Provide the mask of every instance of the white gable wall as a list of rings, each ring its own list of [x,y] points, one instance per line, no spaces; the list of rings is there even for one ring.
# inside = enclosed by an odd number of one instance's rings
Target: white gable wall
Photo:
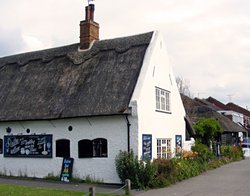
[[[142,134],[152,134],[152,157],[155,158],[157,157],[156,147],[157,145],[157,138],[171,138],[171,148],[173,152],[175,148],[175,135],[182,135],[183,146],[184,145],[185,137],[185,122],[184,120],[185,112],[178,89],[175,81],[175,77],[173,73],[172,68],[169,62],[168,55],[164,43],[162,36],[156,31],[153,38],[145,56],[143,67],[137,84],[136,89],[133,95],[132,100],[137,100],[138,124],[139,133],[138,137],[139,145],[137,153],[140,157],[142,154]],[[170,101],[171,113],[157,112],[156,108],[155,87],[158,87],[168,91],[170,91]]]
[[[70,139],[70,156],[74,158],[73,173],[74,177],[84,178],[88,176],[95,180],[103,181],[107,183],[119,183],[120,181],[116,173],[115,166],[115,158],[119,151],[120,150],[127,150],[127,126],[125,116],[111,116],[109,117],[103,117],[81,118],[45,121],[34,121],[8,122],[0,123],[0,137],[2,140],[4,135],[7,135],[6,128],[9,127],[12,129],[11,134],[15,135],[20,134],[27,135],[26,131],[27,127],[31,130],[30,134],[53,134],[53,158],[16,158],[6,157],[2,154],[0,154],[0,173],[6,175],[19,176],[23,175],[31,177],[37,177],[41,178],[46,176],[50,173],[56,175],[60,174],[63,158],[56,157],[56,140],[61,139]],[[105,138],[108,142],[108,158],[78,158],[78,141],[84,139],[94,139],[97,138]],[[68,126],[72,126],[73,130],[68,132]]]

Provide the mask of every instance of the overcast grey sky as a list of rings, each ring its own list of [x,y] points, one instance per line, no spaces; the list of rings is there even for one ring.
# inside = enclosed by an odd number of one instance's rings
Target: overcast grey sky
[[[94,0],[96,6],[95,19],[100,25],[100,39],[106,39],[147,32],[154,30],[160,30],[164,37],[175,74],[182,77],[190,82],[191,90],[196,97],[204,98],[211,96],[225,103],[231,101],[245,108],[250,108],[250,91],[249,89],[250,81],[249,77],[250,71],[250,0],[245,0],[143,0],[135,1],[136,0]],[[79,41],[79,22],[85,18],[84,11],[88,0],[1,0],[0,5],[0,56],[10,55],[18,53],[65,45],[75,43]]]

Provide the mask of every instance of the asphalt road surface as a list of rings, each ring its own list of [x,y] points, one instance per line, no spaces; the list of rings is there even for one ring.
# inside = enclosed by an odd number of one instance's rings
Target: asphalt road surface
[[[228,164],[221,167],[204,173],[196,177],[191,178],[187,180],[177,183],[176,184],[166,188],[150,190],[145,192],[140,192],[135,195],[140,196],[250,196],[250,159],[245,159],[245,160]]]

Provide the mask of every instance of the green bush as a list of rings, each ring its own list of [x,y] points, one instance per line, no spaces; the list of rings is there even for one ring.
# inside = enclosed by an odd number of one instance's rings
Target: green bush
[[[196,141],[198,141],[210,147],[211,142],[215,141],[215,138],[219,136],[223,131],[223,130],[218,120],[213,117],[209,118],[202,118],[197,121],[194,126],[194,128],[196,132]]]
[[[203,166],[202,165],[199,161],[195,160],[185,159],[180,159],[176,161],[176,165],[178,173],[177,176],[177,180],[180,181],[184,180],[185,179],[199,175],[203,170]]]
[[[139,178],[138,174],[139,168],[139,163],[137,157],[135,157],[133,151],[129,152],[131,153],[124,151],[120,151],[120,152],[117,156],[115,161],[116,165],[116,169],[121,182],[125,183],[126,178],[127,179],[130,179],[133,187],[136,187],[140,186],[139,183]]]
[[[237,146],[222,146],[221,149],[221,155],[224,157],[226,157],[233,161],[236,161],[244,159],[244,153],[242,148]]]
[[[157,169],[157,175],[154,182],[153,186],[156,187],[164,187],[174,183],[177,181],[177,169],[175,163],[175,159],[155,159],[153,162],[153,163]]]
[[[149,160],[144,161],[140,160],[139,178],[140,186],[142,186],[137,188],[139,188],[146,189],[144,188],[152,187],[157,174],[157,170],[154,164]]]
[[[195,146],[192,147],[192,151],[195,152],[199,153],[198,154],[197,158],[200,162],[201,164],[205,164],[214,159],[215,159],[215,155],[213,153],[205,144],[197,143],[196,142]]]
[[[124,183],[126,179],[130,179],[132,188],[135,188],[144,189],[152,186],[154,180],[156,175],[157,170],[150,160],[144,161],[140,160],[139,161],[137,156],[135,156],[133,151],[129,152],[124,151],[120,151],[115,160],[116,168],[119,177],[122,183],[123,182]]]

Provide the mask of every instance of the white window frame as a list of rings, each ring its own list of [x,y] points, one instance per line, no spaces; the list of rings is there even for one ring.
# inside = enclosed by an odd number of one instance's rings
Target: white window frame
[[[172,158],[171,143],[171,138],[158,138],[157,141],[157,158],[169,159]]]
[[[157,87],[155,87],[156,104],[156,111],[169,112],[171,112],[170,103],[170,91],[165,90]]]

